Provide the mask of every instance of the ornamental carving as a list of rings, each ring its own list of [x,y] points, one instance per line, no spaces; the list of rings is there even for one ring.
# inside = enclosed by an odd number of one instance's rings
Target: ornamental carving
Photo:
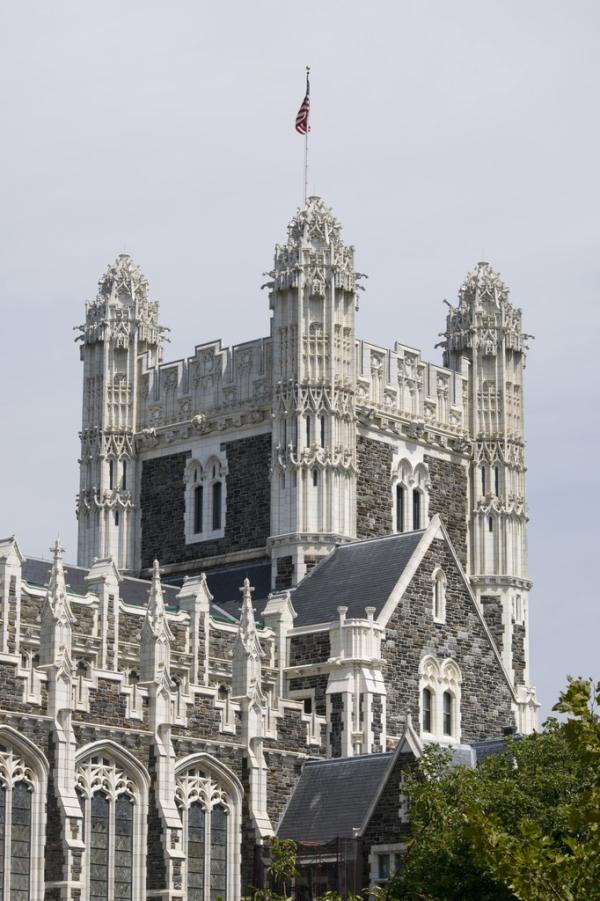
[[[22,781],[26,783],[30,786],[33,786],[33,775],[32,771],[25,763],[22,758],[14,753],[12,749],[4,747],[0,744],[0,783],[5,787],[13,785],[17,782]]]
[[[218,804],[228,811],[232,808],[229,796],[211,777],[200,769],[194,768],[178,776],[176,782],[176,801],[179,806],[188,809],[194,802],[199,802],[204,810],[209,811]]]

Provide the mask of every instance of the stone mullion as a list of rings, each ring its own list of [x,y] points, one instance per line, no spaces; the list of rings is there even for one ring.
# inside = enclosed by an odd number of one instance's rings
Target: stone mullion
[[[116,793],[110,797],[109,812],[108,845],[108,901],[114,901],[115,877],[115,817]]]
[[[13,782],[12,780],[6,784],[5,809],[5,825],[4,848],[4,897],[10,900],[11,859],[11,847],[12,843],[11,839],[12,827],[12,796]]]

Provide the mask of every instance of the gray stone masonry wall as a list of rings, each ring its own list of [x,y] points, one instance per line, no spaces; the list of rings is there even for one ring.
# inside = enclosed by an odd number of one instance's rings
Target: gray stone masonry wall
[[[227,459],[225,533],[223,538],[189,544],[185,544],[185,497],[184,472],[191,450],[143,461],[140,502],[142,528],[141,545],[142,568],[150,567],[155,557],[165,564],[204,559],[217,555],[253,548],[264,547],[270,530],[270,475],[271,437],[269,433],[222,443]]]
[[[307,740],[307,723],[302,721],[303,712],[285,708],[284,716],[277,720],[277,740],[273,739],[264,739],[264,747],[278,748],[297,751],[306,753],[308,751]]]
[[[441,460],[425,454],[424,461],[429,469],[431,485],[429,492],[429,517],[439,513],[446,528],[463,568],[466,568],[467,556],[467,515],[468,493],[468,477],[466,467],[458,463]]]
[[[289,691],[296,691],[314,690],[315,704],[315,711],[318,716],[326,716],[326,692],[328,681],[328,674],[322,674],[320,675],[309,675],[292,679],[289,682]]]
[[[343,720],[344,702],[342,693],[335,693],[331,695],[331,710],[329,726],[329,742],[331,749],[331,757],[340,757],[342,746]]]
[[[363,883],[368,884],[370,849],[374,845],[398,843],[406,840],[409,831],[408,824],[402,822],[399,815],[400,803],[400,787],[402,772],[412,767],[416,761],[411,753],[403,753],[398,755],[362,837],[361,844]]]
[[[494,596],[482,596],[481,600],[485,621],[493,637],[499,651],[502,652],[504,631],[502,620],[502,605],[500,599]]]
[[[276,561],[276,567],[275,590],[279,591],[284,590],[292,586],[294,570],[293,557],[291,556],[278,557]]]
[[[17,669],[16,665],[5,662],[0,662],[0,706],[3,710],[18,711],[25,713],[31,712],[33,704],[23,701],[24,685],[24,680],[16,677]],[[42,686],[43,690],[42,695],[43,706],[34,708],[37,714],[44,713],[46,708],[47,698],[47,691],[46,686]]]
[[[513,623],[512,648],[512,656],[515,684],[520,684],[524,683],[525,669],[525,646],[526,630],[524,625]]]
[[[391,486],[391,470],[393,455],[393,450],[391,446],[382,442],[358,435],[357,440],[357,455],[359,470],[357,481],[356,507],[357,511],[357,538],[368,538],[386,535],[393,531]]]
[[[89,712],[78,710],[73,712],[73,720],[79,722],[98,723],[98,724],[123,727],[128,724],[134,729],[149,729],[148,723],[137,720],[127,720],[126,715],[126,695],[122,693],[120,683],[109,679],[98,678],[98,689],[89,688]]]
[[[387,687],[387,731],[392,736],[400,735],[408,712],[412,714],[413,723],[419,725],[419,681],[418,672],[421,659],[428,653],[441,660],[452,657],[462,672],[461,702],[462,741],[467,742],[502,734],[504,727],[515,725],[511,707],[512,695],[490,641],[479,618],[446,542],[435,539],[387,625],[382,651],[385,661],[384,676]],[[432,574],[435,566],[442,566],[447,578],[446,601],[446,623],[434,623],[432,613]]]
[[[330,656],[330,640],[328,631],[322,631],[293,636],[290,640],[290,655],[289,666],[295,666],[326,662]]]
[[[276,831],[283,812],[293,792],[301,773],[304,760],[298,758],[266,751],[265,758],[268,768],[267,799],[268,812],[273,827]]]
[[[213,696],[195,694],[193,705],[186,705],[187,726],[176,725],[172,726],[172,732],[174,736],[187,737],[218,738],[221,721],[221,714],[214,704]]]

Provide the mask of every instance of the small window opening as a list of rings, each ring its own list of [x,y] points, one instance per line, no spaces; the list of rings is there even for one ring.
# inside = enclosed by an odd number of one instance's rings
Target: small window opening
[[[495,466],[495,495],[499,497],[500,490],[499,492],[500,478],[499,467]]]
[[[489,532],[493,532],[493,519],[490,515],[490,517],[488,517],[488,530]]]
[[[398,485],[396,489],[396,532],[404,532],[404,522],[405,516],[404,512],[405,494],[404,486]]]
[[[481,486],[482,494],[485,495],[486,493],[486,475],[485,468],[483,465],[481,468]]]
[[[444,735],[452,736],[453,731],[452,714],[453,700],[452,695],[448,692],[444,692],[443,697],[443,729]]]
[[[213,531],[221,529],[222,517],[222,512],[221,508],[222,502],[222,482],[215,482],[213,485],[213,499],[212,522]]]
[[[109,488],[112,490],[114,487],[114,461],[111,459],[109,462]]]
[[[308,714],[312,714],[312,697],[307,697],[303,699],[303,701],[304,713]]]
[[[321,416],[320,421],[320,443],[321,447],[325,448],[325,431],[326,425],[325,420],[325,416]]]
[[[127,461],[123,459],[122,466],[122,486],[123,490],[126,490],[127,486]]]
[[[306,421],[306,444],[309,448],[311,444],[311,417],[307,414]]]
[[[115,510],[114,514],[114,518],[115,526],[119,527],[119,510]]]
[[[413,530],[419,530],[421,527],[421,495],[419,489],[413,489]]]
[[[318,472],[315,468],[312,472],[313,487],[317,487],[318,485]]]
[[[194,489],[194,533],[197,534],[202,533],[203,529],[203,485],[197,485]]]
[[[422,727],[424,732],[431,733],[432,721],[432,693],[430,689],[424,688],[422,694]]]

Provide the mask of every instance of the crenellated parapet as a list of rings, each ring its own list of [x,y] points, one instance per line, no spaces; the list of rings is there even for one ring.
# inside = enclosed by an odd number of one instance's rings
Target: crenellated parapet
[[[454,371],[423,360],[419,351],[397,342],[392,350],[362,341],[357,341],[357,379],[356,404],[359,421],[379,420],[383,427],[411,436],[426,439],[425,432],[431,432],[431,443],[449,443],[454,446],[468,436],[468,371]]]

